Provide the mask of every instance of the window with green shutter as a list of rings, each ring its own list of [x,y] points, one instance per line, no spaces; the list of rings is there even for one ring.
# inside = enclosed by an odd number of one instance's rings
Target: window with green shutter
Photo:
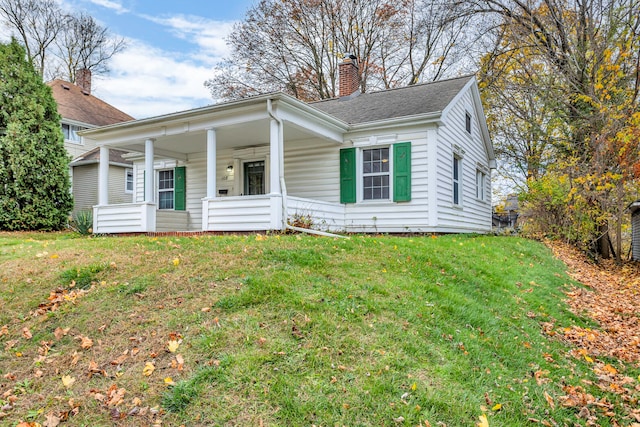
[[[183,167],[176,167],[174,170],[174,210],[182,211],[186,210],[186,169],[183,165]]]
[[[361,197],[363,201],[372,200],[389,200],[391,195],[390,189],[393,188],[393,202],[411,201],[411,142],[394,143],[391,147],[375,147],[360,149],[359,161],[356,157],[357,153],[356,148],[340,149],[340,203],[355,203],[357,199],[357,186],[360,185]],[[361,167],[358,173],[356,165],[357,161],[361,162]],[[391,155],[394,163],[390,162]]]
[[[354,148],[340,149],[340,203],[356,203],[356,149]]]
[[[407,201],[411,200],[411,142],[404,142],[402,143],[393,144],[393,197],[395,202]]]

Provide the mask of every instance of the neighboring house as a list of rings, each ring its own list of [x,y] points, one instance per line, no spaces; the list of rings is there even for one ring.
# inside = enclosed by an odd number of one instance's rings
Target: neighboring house
[[[82,138],[78,133],[83,130],[133,120],[130,116],[91,94],[91,72],[87,70],[80,70],[77,75],[77,85],[61,80],[54,80],[47,83],[51,88],[58,107],[58,111],[61,116],[61,125],[65,139],[64,145],[72,159],[70,170],[74,200],[74,212],[85,209],[90,209],[97,204],[97,186],[99,151],[93,141]],[[118,187],[129,175],[132,179],[132,161],[121,158],[121,153],[110,156],[115,160],[110,163],[111,199],[115,203],[131,203],[133,191],[127,191],[124,184]]]
[[[245,231],[284,230],[299,217],[312,218],[312,228],[331,231],[436,233],[441,232],[491,232],[491,169],[495,168],[495,159],[482,108],[476,80],[471,76],[366,94],[358,93],[357,66],[351,57],[340,65],[341,98],[308,104],[282,93],[273,93],[181,112],[83,131],[83,137],[100,147],[99,202],[94,209],[94,233],[184,231]],[[132,204],[117,204],[110,198],[111,172],[105,160],[113,149],[140,153],[133,159],[134,189]]]
[[[640,200],[636,200],[638,201],[633,202],[629,207],[631,213],[632,231],[632,260],[640,261]]]
[[[494,212],[492,216],[493,227],[500,230],[505,228],[514,229],[517,227],[517,220],[519,216],[519,201],[517,195],[508,195],[503,209],[499,212]]]

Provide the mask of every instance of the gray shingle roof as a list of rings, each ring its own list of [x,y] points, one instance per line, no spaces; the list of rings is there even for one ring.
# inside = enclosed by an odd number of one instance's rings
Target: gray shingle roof
[[[101,148],[97,147],[80,156],[73,160],[72,167],[74,163],[80,163],[84,164],[93,163],[98,163],[100,159],[100,149]],[[133,161],[123,158],[123,154],[124,155],[129,153],[126,151],[113,148],[110,148],[109,153],[109,162],[113,163],[133,165]]]
[[[341,120],[350,124],[368,123],[388,119],[423,114],[441,112],[474,76],[468,75],[462,77],[370,93],[361,94],[353,98],[342,100],[338,98],[310,103],[310,105]]]

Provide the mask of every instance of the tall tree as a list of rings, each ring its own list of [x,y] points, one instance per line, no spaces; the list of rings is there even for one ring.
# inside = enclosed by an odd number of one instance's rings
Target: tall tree
[[[638,123],[634,116],[639,108],[640,68],[640,6],[632,0],[534,0],[525,2],[517,0],[471,0],[463,2],[473,13],[492,14],[504,36],[494,54],[493,64],[509,63],[511,67],[492,69],[494,81],[502,80],[498,87],[506,85],[516,69],[521,72],[532,62],[541,68],[527,81],[532,82],[515,89],[519,100],[533,95],[547,113],[548,121],[559,122],[552,135],[539,134],[535,137],[552,144],[554,160],[553,169],[554,176],[567,179],[566,215],[583,218],[574,222],[591,225],[569,232],[587,244],[595,244],[604,255],[609,250],[608,225],[612,220],[619,230],[622,219],[625,193],[619,190],[638,183],[634,173],[639,157],[637,144],[631,143],[628,136],[636,133]],[[500,57],[513,57],[515,52],[529,61],[506,61]]]
[[[0,0],[0,15],[10,28],[16,32],[26,50],[27,57],[35,66],[40,75],[44,75],[45,67],[47,63],[48,53],[52,44],[66,25],[68,18],[55,0]]]
[[[49,87],[43,83],[32,62],[27,60],[25,51],[14,38],[10,44],[0,44],[0,230],[57,230],[64,227],[73,205],[68,169],[70,160],[64,146],[57,107]]]
[[[94,74],[105,74],[109,72],[108,61],[116,54],[124,49],[126,45],[124,39],[112,36],[106,27],[101,26],[92,16],[82,12],[75,15],[69,15],[68,24],[55,40],[56,48],[53,53],[60,61],[56,75],[70,82],[76,82],[76,71],[83,69],[90,70]]]
[[[5,22],[24,47],[28,57],[34,64],[38,72],[46,79],[62,78],[75,83],[75,72],[79,69],[89,69],[95,74],[108,73],[108,61],[117,53],[125,48],[124,39],[112,36],[107,29],[96,22],[94,18],[84,13],[68,14],[56,0],[0,0],[0,19]]]
[[[237,25],[227,40],[233,54],[217,69],[217,75],[206,83],[215,98],[238,98],[252,94],[274,90],[282,90],[304,100],[332,98],[337,95],[338,64],[346,52],[358,57],[362,91],[402,86],[437,79],[455,71],[459,59],[457,46],[464,37],[464,25],[472,18],[460,15],[460,10],[449,0],[261,0],[247,12],[245,19]]]

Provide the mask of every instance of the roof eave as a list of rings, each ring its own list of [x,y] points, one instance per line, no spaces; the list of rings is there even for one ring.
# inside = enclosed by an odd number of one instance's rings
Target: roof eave
[[[350,131],[359,131],[375,129],[383,129],[399,127],[408,125],[431,124],[436,124],[441,125],[442,110],[428,113],[413,115],[374,121],[354,124],[350,125]]]
[[[284,102],[296,108],[308,113],[312,114],[316,117],[344,131],[348,130],[348,125],[344,122],[307,104],[281,92],[275,92],[244,99],[236,100],[173,113],[104,126],[98,128],[83,130],[77,134],[89,137],[113,130],[126,130],[130,128],[159,124],[167,121],[180,120],[186,120],[210,114],[232,110],[241,107],[256,105],[266,102],[268,100]]]

